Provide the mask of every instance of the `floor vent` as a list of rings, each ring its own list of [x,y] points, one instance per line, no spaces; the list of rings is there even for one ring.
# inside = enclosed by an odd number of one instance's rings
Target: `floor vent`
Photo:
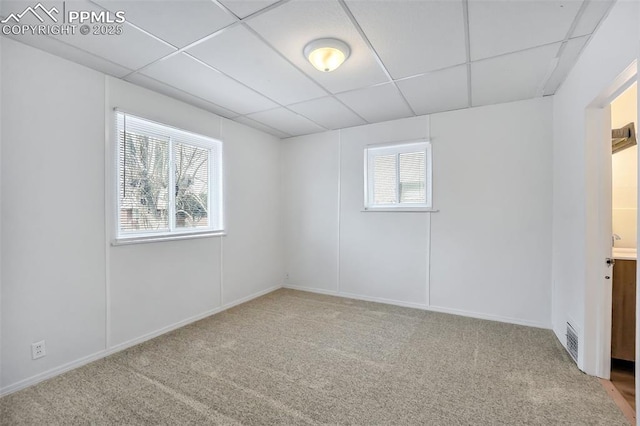
[[[567,349],[570,355],[577,364],[578,360],[578,336],[571,324],[567,322],[566,339],[566,343]]]

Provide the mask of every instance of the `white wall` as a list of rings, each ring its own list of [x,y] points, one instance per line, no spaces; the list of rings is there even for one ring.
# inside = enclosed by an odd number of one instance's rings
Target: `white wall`
[[[430,214],[424,213],[362,212],[364,187],[363,154],[366,145],[393,141],[402,141],[428,138],[428,117],[424,116],[371,125],[341,130],[340,193],[340,264],[340,277],[339,288],[342,293],[410,304],[427,305],[428,255],[428,230]]]
[[[546,98],[432,115],[431,130],[434,149],[434,193],[436,207],[442,210],[432,216],[431,305],[468,312],[481,312],[514,322],[550,327],[551,305],[551,264],[552,156],[552,118],[551,99]]]
[[[638,173],[638,149],[636,145],[618,152],[612,156],[612,213],[613,233],[617,234],[621,239],[615,241],[614,247],[627,248],[637,248],[637,198],[638,187],[637,183]],[[633,121],[637,131],[637,83],[631,86],[611,103],[611,128],[620,128]]]
[[[119,81],[2,37],[1,170],[0,324],[2,334],[0,392],[7,392],[273,288],[287,272],[289,286],[524,324],[548,327],[551,301],[554,329],[563,343],[566,318],[574,318],[579,331],[585,328],[587,254],[585,248],[592,160],[585,144],[585,108],[638,54],[638,3],[620,0],[601,27],[552,102],[540,99],[406,119],[285,140],[281,145],[277,139],[168,98]],[[109,120],[112,105],[194,131],[225,139],[228,237],[113,247],[109,243],[105,165],[105,120]],[[362,213],[362,147],[371,143],[430,137],[433,141],[435,213]],[[30,343],[42,339],[46,339],[48,356],[35,362],[30,359]],[[553,222],[551,271],[548,255]],[[553,148],[548,144],[553,126]]]
[[[3,38],[2,43],[2,214],[2,354],[1,383],[3,387],[104,349],[105,334],[104,153],[104,79],[101,74]],[[31,362],[31,343],[43,339],[47,341],[47,357]]]
[[[214,309],[221,306],[220,288],[221,284],[221,238],[208,238],[184,241],[167,241],[159,243],[111,246],[111,232],[108,241],[108,273],[107,291],[109,299],[110,332],[107,337],[111,345],[123,344],[147,334]],[[112,122],[115,118],[113,109],[117,108],[156,121],[216,138],[220,137],[221,118],[194,107],[182,105],[177,109],[175,100],[111,77],[106,77],[105,121]],[[115,202],[108,196],[108,212],[115,211]],[[107,143],[107,153],[115,153],[114,143]],[[110,161],[106,169],[114,171],[118,164]],[[109,181],[116,181],[115,174],[109,174]],[[109,182],[103,192],[111,193]],[[109,230],[116,229],[110,220],[108,226]],[[107,141],[114,142],[114,137],[108,134]]]
[[[222,138],[225,143],[226,199],[227,205],[225,224],[228,234],[223,240],[223,282],[222,305],[232,303],[282,283],[283,275],[282,236],[280,211],[280,140],[238,123],[223,118],[222,125]]]
[[[280,286],[282,275],[282,256],[278,210],[280,157],[279,139],[180,102],[112,78],[32,48],[2,38],[2,211],[1,304],[2,348],[0,390],[3,394],[27,385]],[[224,141],[227,236],[111,247],[111,206],[109,166],[113,147],[105,141],[105,123],[110,124],[115,106],[168,124],[218,138]],[[47,357],[31,361],[30,343],[46,338]]]
[[[287,286],[334,294],[545,327],[550,327],[551,165],[551,100],[541,99],[392,121],[285,140],[282,145],[284,227]],[[428,138],[432,139],[434,163],[434,203],[438,213],[363,212],[363,149],[367,144]]]
[[[595,342],[585,339],[585,329],[592,330],[595,326],[595,311],[585,317],[585,306],[590,298],[595,297],[597,285],[603,285],[601,278],[590,284],[587,270],[597,264],[603,263],[604,259],[587,260],[588,237],[597,228],[597,213],[598,205],[595,196],[597,184],[597,148],[586,144],[586,108],[604,91],[608,90],[614,80],[638,57],[638,2],[618,1],[583,52],[566,80],[554,96],[553,167],[553,241],[552,260],[553,282],[553,328],[561,342],[565,344],[566,321],[571,320],[577,329],[581,343],[579,358],[579,366],[590,374],[595,374]]]
[[[340,133],[336,131],[283,140],[282,145],[282,211],[285,283],[307,288],[328,291],[336,291],[338,276],[338,229],[339,217]]]

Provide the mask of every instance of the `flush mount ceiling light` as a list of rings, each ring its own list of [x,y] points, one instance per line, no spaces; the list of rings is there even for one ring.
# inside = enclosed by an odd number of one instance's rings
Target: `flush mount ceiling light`
[[[334,70],[340,66],[350,55],[350,49],[348,45],[340,40],[329,38],[315,40],[307,44],[304,49],[304,55],[317,70],[324,72],[329,72]]]

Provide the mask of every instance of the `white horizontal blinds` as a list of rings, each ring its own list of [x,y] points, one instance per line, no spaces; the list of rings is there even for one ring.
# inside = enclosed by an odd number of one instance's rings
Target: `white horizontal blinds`
[[[169,201],[169,138],[145,121],[119,113],[117,119],[117,127],[119,142],[119,213],[120,231],[124,233],[136,233],[169,229],[168,205]]]
[[[395,154],[389,155],[375,155],[373,159],[373,204],[392,204],[397,202],[397,158]]]
[[[222,142],[130,115],[122,112],[117,112],[117,128],[119,140],[119,235],[129,236],[133,234],[160,235],[181,232],[209,230],[222,231]]]
[[[174,147],[175,177],[175,218],[176,228],[183,228],[187,227],[196,228],[209,227],[209,150],[184,143],[175,143]]]
[[[426,150],[420,150],[422,151],[402,153],[398,154],[399,160],[399,193],[400,203],[418,203],[422,204],[426,203]]]
[[[223,226],[222,217],[223,188],[222,183],[222,142],[200,135],[171,128],[172,132],[174,170],[175,180],[175,226],[178,230],[193,229],[210,229],[221,230]]]
[[[430,144],[425,141],[407,143],[391,144],[367,147],[365,151],[367,172],[366,173],[366,206],[373,207],[430,207],[431,200],[430,189],[431,158]]]

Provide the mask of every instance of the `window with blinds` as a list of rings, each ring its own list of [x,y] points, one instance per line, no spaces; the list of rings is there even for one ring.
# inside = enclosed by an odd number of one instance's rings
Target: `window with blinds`
[[[116,115],[116,125],[118,160],[117,220],[118,224],[117,239],[140,239],[174,235],[219,232],[223,231],[222,160],[222,142],[217,140],[171,127],[118,111]]]
[[[432,207],[431,194],[431,147],[429,142],[422,141],[380,145],[372,145],[365,148],[365,209],[374,209],[378,208],[387,209],[418,208],[428,209]]]

